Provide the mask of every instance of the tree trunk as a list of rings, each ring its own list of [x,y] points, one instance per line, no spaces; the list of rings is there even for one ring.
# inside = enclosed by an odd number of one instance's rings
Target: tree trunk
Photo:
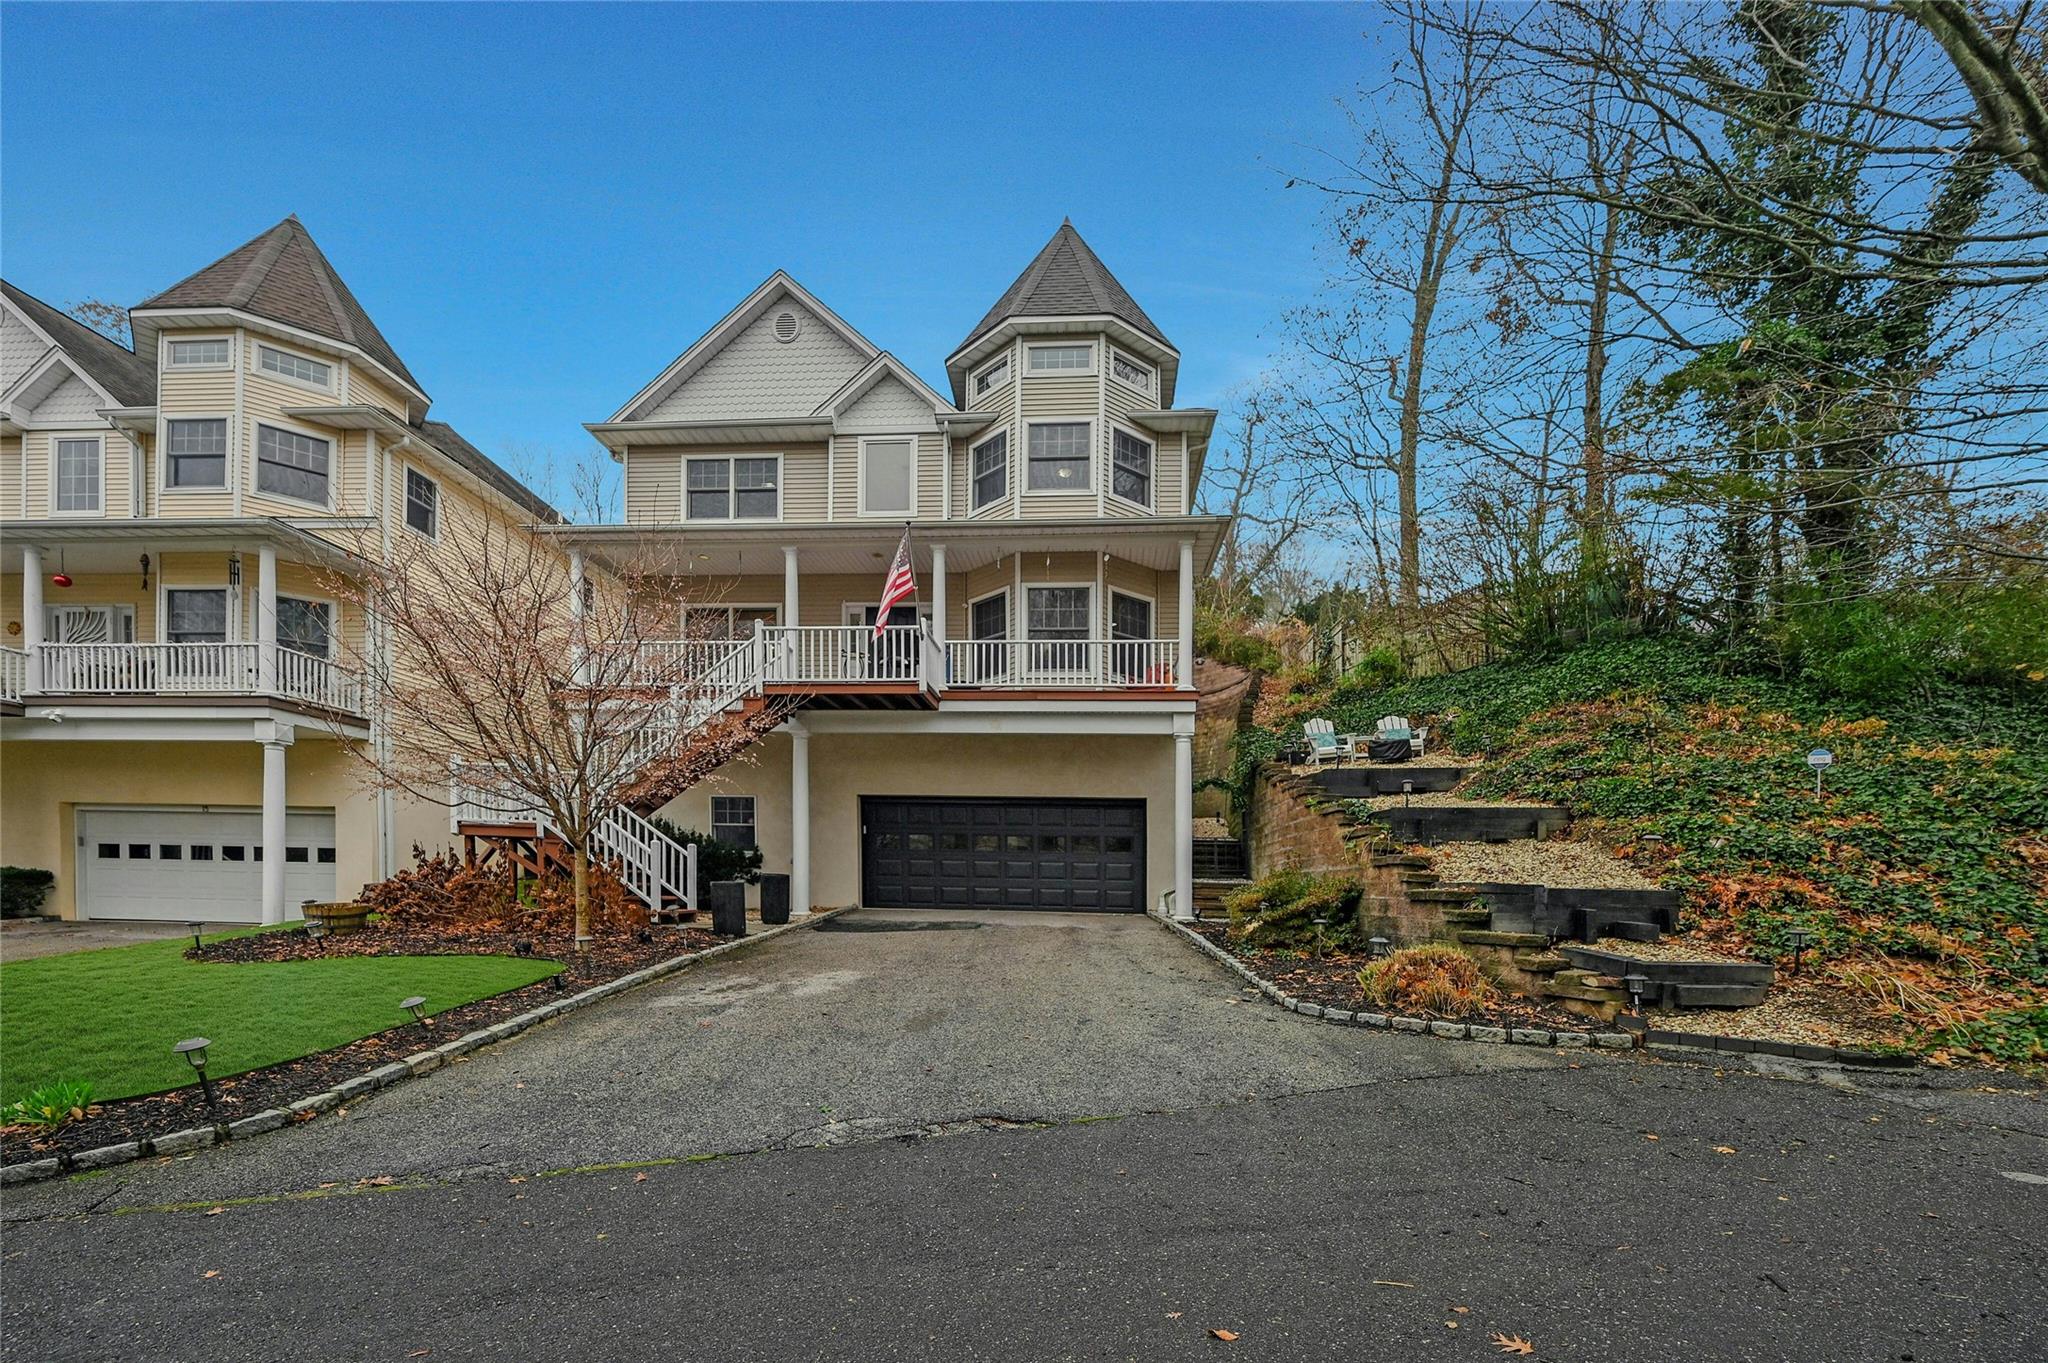
[[[587,950],[591,938],[589,912],[589,857],[586,848],[579,842],[573,852],[573,880],[575,949],[580,953]]]

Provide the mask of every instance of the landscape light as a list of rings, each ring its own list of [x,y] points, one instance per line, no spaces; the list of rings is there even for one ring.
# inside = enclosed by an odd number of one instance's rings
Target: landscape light
[[[1642,999],[1649,981],[1648,976],[1638,973],[1625,975],[1622,981],[1630,996],[1632,1013],[1638,1016],[1642,1015]]]
[[[1786,932],[1786,939],[1793,951],[1792,973],[1796,975],[1800,973],[1803,950],[1811,940],[1811,933],[1803,927],[1793,927]]]
[[[207,1075],[207,1049],[211,1044],[209,1039],[202,1037],[193,1037],[175,1044],[173,1048],[175,1054],[183,1054],[194,1070],[202,1089],[203,1097],[210,1112],[216,1109],[216,1103],[210,1080]]]
[[[204,926],[203,922],[194,921],[185,924],[192,937],[194,950],[198,950],[201,945],[201,934]]]
[[[1328,922],[1327,916],[1316,916],[1311,920],[1315,930],[1316,957],[1320,960],[1324,953],[1324,930]]]
[[[1413,792],[1413,784],[1412,780],[1404,780],[1401,785],[1401,792],[1403,796],[1403,808],[1409,807],[1410,801],[1410,797]]]
[[[410,1011],[415,1019],[423,1028],[432,1025],[424,1012],[425,997],[416,995],[402,1000],[400,1006]]]
[[[1383,936],[1375,936],[1369,939],[1369,947],[1371,956],[1376,959],[1385,957],[1390,953],[1391,943],[1389,939]]]

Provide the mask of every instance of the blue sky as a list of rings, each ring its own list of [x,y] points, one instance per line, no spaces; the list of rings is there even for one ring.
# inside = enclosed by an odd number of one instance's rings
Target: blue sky
[[[296,211],[435,399],[435,411],[493,454],[517,443],[570,453],[588,444],[580,423],[604,418],[773,269],[785,268],[874,340],[940,384],[943,359],[1067,214],[1184,353],[1180,402],[1215,405],[1264,366],[1280,312],[1313,290],[1317,201],[1281,182],[1346,135],[1334,101],[1368,78],[1367,12],[1352,6],[260,6],[8,5],[0,71],[0,267],[11,281],[61,306],[93,294],[133,304]]]

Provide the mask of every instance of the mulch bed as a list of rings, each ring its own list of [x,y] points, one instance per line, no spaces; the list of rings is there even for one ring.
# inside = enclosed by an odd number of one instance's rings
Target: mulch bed
[[[332,956],[463,955],[530,955],[564,962],[556,977],[433,1014],[430,1030],[408,1023],[337,1048],[215,1081],[219,1112],[210,1114],[196,1085],[94,1105],[86,1117],[50,1131],[27,1127],[0,1127],[0,1164],[11,1164],[171,1133],[216,1122],[230,1122],[322,1092],[368,1071],[575,993],[679,956],[693,954],[728,940],[696,927],[653,927],[647,943],[631,938],[599,939],[580,955],[565,943],[505,932],[444,933],[377,926],[316,942],[301,929],[222,939],[185,953],[188,959],[224,962],[280,961]]]
[[[1261,978],[1305,1002],[1357,1012],[1385,1013],[1483,1025],[1594,1032],[1612,1030],[1612,1026],[1556,1008],[1547,1007],[1520,995],[1509,995],[1494,1009],[1470,1013],[1442,1014],[1416,1008],[1390,1008],[1367,1001],[1356,978],[1372,959],[1365,953],[1328,952],[1321,958],[1291,950],[1247,948],[1229,943],[1225,923],[1204,921],[1185,925],[1245,964]]]

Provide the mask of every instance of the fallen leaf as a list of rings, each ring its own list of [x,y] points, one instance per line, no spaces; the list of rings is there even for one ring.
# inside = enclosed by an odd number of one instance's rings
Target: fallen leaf
[[[1166,1318],[1171,1319],[1181,1319],[1185,1312],[1177,1311],[1166,1313]]]
[[[226,1214],[226,1207],[217,1205],[208,1210],[204,1215],[211,1216]]]
[[[1465,1306],[1453,1306],[1449,1309],[1455,1313],[1461,1315],[1465,1315],[1470,1313],[1470,1308]]]
[[[1712,1148],[1715,1153],[1723,1155],[1732,1155],[1738,1153],[1735,1147],[1724,1145],[1718,1145]]]
[[[1373,1280],[1372,1285],[1414,1289],[1415,1283],[1394,1280]]]
[[[635,1183],[648,1181],[649,1175],[643,1171],[635,1174],[634,1179]]]
[[[406,1356],[409,1358],[419,1358],[429,1356],[432,1352],[431,1348],[423,1348],[411,1351]]]
[[[204,1279],[212,1279],[221,1276],[221,1270],[206,1270],[203,1274]]]
[[[391,1175],[379,1175],[363,1178],[358,1181],[361,1186],[392,1186],[397,1180]]]
[[[1448,1320],[1443,1323],[1448,1329],[1455,1330],[1459,1328],[1459,1323],[1455,1321],[1448,1321]]]
[[[1656,1133],[1643,1133],[1646,1140],[1653,1142],[1659,1141],[1661,1139]]]
[[[1503,1354],[1533,1355],[1535,1351],[1534,1344],[1518,1335],[1510,1335],[1495,1333],[1489,1338]]]
[[[1229,1342],[1237,1340],[1240,1336],[1235,1332],[1221,1328],[1210,1328],[1208,1334],[1222,1341]]]

